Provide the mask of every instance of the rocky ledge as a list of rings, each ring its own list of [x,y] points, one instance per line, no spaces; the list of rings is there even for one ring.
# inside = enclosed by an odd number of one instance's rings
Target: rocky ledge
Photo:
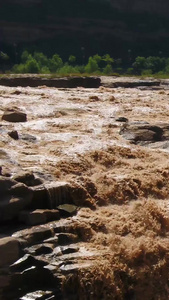
[[[0,227],[0,299],[58,299],[64,299],[62,285],[65,274],[73,272],[77,272],[79,268],[85,268],[92,263],[86,261],[86,257],[92,255],[77,243],[81,240],[81,234],[79,226],[74,227],[74,223],[71,217],[76,214],[81,205],[89,204],[91,196],[80,186],[73,186],[66,182],[48,182],[43,183],[39,178],[35,178],[32,173],[20,173],[12,178],[3,176],[0,176]]]
[[[29,86],[31,87],[35,87],[44,85],[49,87],[66,88],[76,88],[80,86],[80,87],[89,88],[97,88],[100,86],[101,82],[99,78],[97,77],[75,77],[55,78],[40,78],[37,76],[24,76],[14,77],[8,76],[10,77],[4,77],[0,78],[0,85],[14,87],[20,86],[25,87]]]

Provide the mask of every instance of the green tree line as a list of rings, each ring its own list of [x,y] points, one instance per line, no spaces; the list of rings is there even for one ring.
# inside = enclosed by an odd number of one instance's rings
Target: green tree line
[[[76,62],[76,58],[74,55],[70,55],[67,62],[63,62],[62,58],[58,54],[54,54],[53,56],[49,58],[41,52],[36,52],[31,55],[28,51],[24,51],[21,56],[21,63],[14,65],[11,71],[14,73],[30,73],[51,74],[51,73],[60,75],[65,74],[85,74],[83,73],[92,74],[105,74],[109,75],[109,74],[113,73],[113,67],[114,59],[108,54],[101,56],[97,54],[93,56],[90,56],[86,65],[78,65]]]
[[[86,64],[82,65],[77,63],[77,59],[74,55],[70,55],[65,63],[59,54],[55,54],[51,57],[47,57],[46,55],[41,52],[35,52],[31,54],[26,49],[21,55],[19,64],[15,64],[9,72],[12,73],[24,73],[47,74],[56,74],[60,76],[65,75],[87,74],[104,75],[122,75],[126,75],[161,76],[169,76],[169,58],[167,58],[156,56],[143,57],[141,56],[136,57],[134,61],[129,64],[124,62],[120,59],[114,59],[108,54],[101,56],[97,54],[89,57]],[[2,65],[8,61],[9,58],[6,53],[0,52],[0,60]],[[129,65],[126,69],[125,65]]]

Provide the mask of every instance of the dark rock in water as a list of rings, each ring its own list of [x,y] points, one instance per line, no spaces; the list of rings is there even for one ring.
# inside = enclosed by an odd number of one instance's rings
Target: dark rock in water
[[[36,137],[32,135],[28,134],[21,134],[19,137],[20,139],[25,141],[32,142],[36,142]]]
[[[124,117],[117,117],[119,118],[115,119],[115,121],[120,122],[128,122],[128,119]]]
[[[120,131],[120,135],[121,134],[128,140],[134,143],[144,142],[146,141],[150,142],[161,141],[163,138],[163,130],[161,127],[153,125],[147,124],[137,124],[127,123],[129,124],[125,124]]]
[[[7,111],[3,114],[2,119],[3,120],[10,122],[26,122],[27,120],[27,118],[26,114],[20,111],[14,110],[9,110]]]
[[[18,140],[19,138],[18,132],[14,130],[10,132],[8,132],[8,135],[15,140]]]
[[[138,122],[134,122],[128,123],[123,125],[120,131],[120,134],[124,136],[124,138],[125,138],[133,143],[139,144],[143,144],[161,142],[168,141],[169,139],[169,124],[161,122],[154,125],[148,123],[143,121],[136,121]]]

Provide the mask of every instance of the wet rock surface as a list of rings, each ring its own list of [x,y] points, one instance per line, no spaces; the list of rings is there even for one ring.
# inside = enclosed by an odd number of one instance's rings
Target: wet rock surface
[[[115,78],[103,78],[100,88],[51,88],[43,86],[37,88],[11,87],[0,86],[0,116],[12,105],[18,110],[23,109],[28,117],[27,122],[7,122],[1,119],[0,126],[0,174],[0,299],[5,300],[54,299],[101,299],[133,299],[158,300],[168,299],[168,289],[169,211],[168,192],[169,188],[168,117],[168,91],[167,84],[159,86],[159,90],[149,89],[142,90],[137,86],[130,88],[117,87],[112,89],[111,85]],[[26,134],[36,137],[36,144],[30,140],[20,138]],[[12,139],[8,133],[17,130],[19,139]],[[138,79],[126,79],[132,82]],[[106,80],[107,87],[103,86]]]

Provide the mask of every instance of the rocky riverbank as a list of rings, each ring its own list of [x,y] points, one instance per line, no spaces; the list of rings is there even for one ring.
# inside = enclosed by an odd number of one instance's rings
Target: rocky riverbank
[[[168,181],[169,173],[168,130],[168,83],[147,80],[140,84],[139,79],[129,78],[101,78],[100,87],[52,87],[41,85],[34,87],[16,87],[0,86],[0,211],[0,299],[5,300],[54,299],[109,299],[166,300],[169,294],[168,279],[169,222]]]

